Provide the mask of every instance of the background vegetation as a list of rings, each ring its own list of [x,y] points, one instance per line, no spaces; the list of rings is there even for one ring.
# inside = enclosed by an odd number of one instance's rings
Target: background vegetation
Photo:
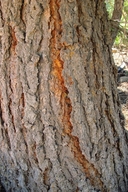
[[[122,16],[121,20],[118,34],[115,40],[114,45],[115,47],[119,47],[119,48],[123,46],[124,47],[128,47],[128,0],[125,0],[124,2],[124,6],[122,14]],[[111,19],[114,7],[114,0],[106,0],[106,5],[108,12],[110,20]]]

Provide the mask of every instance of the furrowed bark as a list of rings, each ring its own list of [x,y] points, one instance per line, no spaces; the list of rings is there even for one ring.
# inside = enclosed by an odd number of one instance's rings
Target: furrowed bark
[[[121,125],[120,116],[120,111],[116,85],[116,72],[111,53],[111,44],[112,38],[108,29],[109,23],[104,2],[98,1],[51,0],[37,1],[12,1],[1,1],[2,18],[3,26],[0,73],[0,172],[1,182],[7,191],[50,191],[60,191],[64,192],[75,191],[109,191],[113,192],[118,191],[126,191],[128,186],[127,179],[127,135]]]

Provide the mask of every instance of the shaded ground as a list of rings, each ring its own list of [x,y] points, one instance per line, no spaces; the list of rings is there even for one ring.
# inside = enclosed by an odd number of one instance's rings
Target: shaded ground
[[[121,104],[122,112],[125,118],[125,129],[128,130],[128,67],[124,69],[124,73],[122,77],[121,77],[123,80],[123,82],[121,82],[118,84],[118,88],[120,100]],[[113,49],[113,55],[115,62],[116,65],[119,66],[121,65],[124,60],[128,59],[128,50],[126,49],[121,50]]]
[[[125,129],[128,130],[128,83],[127,82],[123,82],[123,84],[122,82],[118,88],[119,92],[119,93],[121,104],[122,112],[125,118]]]

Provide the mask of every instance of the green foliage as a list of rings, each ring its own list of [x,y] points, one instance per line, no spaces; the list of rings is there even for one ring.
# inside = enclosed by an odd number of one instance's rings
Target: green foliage
[[[121,46],[122,37],[122,33],[121,34],[120,31],[116,37],[114,44],[114,46],[119,47]]]
[[[114,7],[114,0],[106,0],[105,2],[106,4],[106,6],[108,13],[110,19],[112,16],[113,11]]]
[[[125,0],[124,3],[123,11],[122,12],[122,16],[120,24],[119,28],[120,27],[117,37],[116,37],[114,45],[117,46],[121,46],[123,45],[128,47],[128,0]],[[114,8],[114,2],[116,1],[112,0],[106,0],[105,3],[106,1],[106,6],[108,13],[109,19],[111,19]]]
[[[124,10],[127,15],[127,19],[128,17],[128,1],[125,0],[124,5]]]

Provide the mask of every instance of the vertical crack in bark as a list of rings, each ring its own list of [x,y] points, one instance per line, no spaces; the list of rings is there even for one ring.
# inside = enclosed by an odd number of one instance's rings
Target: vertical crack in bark
[[[25,2],[26,1],[22,0],[22,4],[20,10],[20,16],[22,23],[23,21],[24,26],[26,26],[24,18],[24,12],[25,6]]]
[[[0,122],[3,128],[4,126],[4,122],[3,113],[2,106],[2,102],[1,91],[0,93]],[[3,130],[2,129],[2,131],[3,131]]]
[[[12,105],[12,99],[10,97],[9,101],[8,106],[10,117],[11,122],[13,127],[14,132],[16,133],[16,131],[14,119],[15,119],[13,114]]]
[[[2,9],[1,0],[0,2],[0,13],[2,28],[4,24],[4,21]]]
[[[11,38],[12,36],[11,49],[12,53],[15,54],[15,50],[17,43],[17,39],[15,33],[15,29],[10,26],[11,30]]]
[[[20,108],[21,114],[21,118],[22,120],[24,116],[24,112],[25,102],[24,93],[22,91],[21,97],[19,101]]]
[[[5,136],[8,146],[9,150],[11,150],[11,143],[8,131],[8,128],[5,128],[5,134],[6,138]]]
[[[23,90],[23,86],[21,84],[22,91],[21,96],[19,100],[19,105],[18,105],[20,110],[21,118],[22,129],[21,130],[23,137],[26,148],[26,153],[29,154],[29,151],[27,141],[27,128],[25,126],[23,121],[22,121],[24,117],[24,112],[25,114],[24,110],[25,106],[25,98]]]
[[[113,138],[115,141],[115,143],[114,147],[117,148],[117,149],[119,153],[119,155],[122,159],[123,156],[122,151],[121,151],[119,146],[120,140],[118,136],[118,133],[116,129],[115,128],[114,121],[113,117],[111,113],[112,113],[111,110],[110,105],[107,99],[106,102],[106,107],[105,111],[106,117],[107,117],[109,122],[110,122],[112,133],[113,131]]]
[[[2,104],[2,100],[3,100],[0,92],[0,124],[2,125],[1,130],[2,135],[3,139],[6,139],[9,150],[11,150],[11,146],[10,137],[9,137],[7,125],[6,126],[5,128],[5,122],[3,113]]]
[[[43,179],[44,183],[48,188],[49,189],[50,182],[48,181],[50,180],[49,176],[50,168],[48,166],[44,171],[43,175]]]
[[[10,50],[11,54],[10,65],[11,63],[10,73],[8,81],[9,81],[9,85],[11,92],[11,94],[14,94],[14,89],[13,91],[15,83],[14,79],[12,79],[12,73],[15,68],[16,60],[15,62],[16,58],[16,54],[15,49],[17,44],[17,40],[15,34],[15,32],[14,27],[13,29],[10,25],[11,42]],[[8,106],[10,117],[11,122],[14,130],[14,132],[16,132],[15,123],[15,121],[13,120],[15,120],[12,108],[13,105],[11,96],[10,95]]]
[[[63,66],[63,61],[61,60],[60,53],[62,46],[61,42],[60,41],[62,33],[62,23],[61,18],[59,12],[60,5],[60,1],[58,0],[51,0],[49,6],[50,4],[51,18],[51,24],[53,24],[52,37],[50,41],[51,56],[52,64],[52,72],[51,72],[53,77],[52,84],[52,90],[57,98],[59,99],[62,111],[61,112],[61,117],[64,129],[64,134],[68,135],[70,139],[70,145],[72,152],[73,152],[76,159],[82,166],[84,170],[86,175],[90,181],[93,186],[105,192],[106,190],[104,185],[100,178],[101,178],[101,176],[97,169],[95,168],[93,164],[90,163],[82,153],[80,146],[78,137],[72,135],[72,131],[73,127],[70,119],[71,117],[72,108],[71,101],[68,95],[68,90],[65,85],[64,80],[64,78],[62,74]]]
[[[36,152],[36,148],[37,148],[36,142],[34,142],[31,148],[32,148],[32,155],[34,159],[34,161],[35,161],[37,165],[39,164]],[[38,167],[39,167],[40,166],[38,166]]]

